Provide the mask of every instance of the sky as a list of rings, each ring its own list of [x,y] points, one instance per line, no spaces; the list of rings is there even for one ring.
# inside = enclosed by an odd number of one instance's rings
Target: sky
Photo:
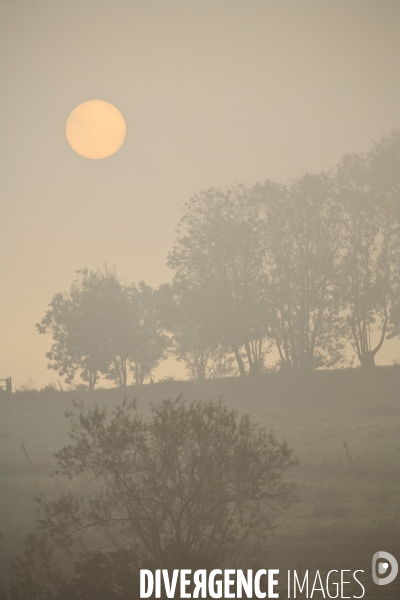
[[[55,371],[47,370],[45,354],[52,341],[35,330],[55,292],[68,290],[78,268],[115,265],[122,278],[132,283],[144,280],[153,287],[172,278],[165,264],[184,201],[203,188],[270,178],[279,181],[333,167],[344,153],[366,151],[373,142],[400,125],[400,2],[396,0],[144,0],[0,0],[0,69],[3,77],[0,105],[1,148],[0,207],[1,296],[0,301],[0,378],[12,376],[14,386],[33,385],[40,387],[58,378]],[[117,154],[102,160],[90,160],[77,155],[66,142],[65,127],[68,116],[78,104],[95,98],[114,104],[126,119],[126,140]],[[400,354],[400,340],[388,341],[376,358],[378,363],[389,363]],[[169,362],[159,369],[160,376],[183,370]]]

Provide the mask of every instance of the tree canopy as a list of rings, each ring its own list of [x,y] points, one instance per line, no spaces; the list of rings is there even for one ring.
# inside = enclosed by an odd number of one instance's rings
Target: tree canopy
[[[388,337],[400,336],[400,129],[376,142],[367,152],[344,155],[333,171],[301,175],[281,185],[268,180],[249,185],[235,184],[222,188],[203,189],[186,201],[167,264],[172,271],[172,282],[154,290],[145,284],[122,284],[113,269],[77,271],[80,278],[73,283],[69,292],[56,294],[38,328],[40,334],[51,334],[54,343],[47,355],[49,366],[71,383],[78,373],[92,390],[102,376],[125,388],[130,371],[138,385],[151,378],[155,368],[169,355],[184,363],[190,378],[202,379],[238,373],[242,377],[257,376],[266,370],[266,357],[273,350],[277,359],[274,368],[308,372],[320,367],[329,368],[351,364],[355,356],[363,368],[374,368],[377,354]]]
[[[198,401],[189,404],[181,397],[152,407],[152,417],[146,421],[138,412],[136,402],[123,402],[108,419],[106,409],[85,410],[82,405],[69,414],[71,425],[70,434],[72,443],[56,454],[60,472],[70,478],[84,476],[90,483],[90,491],[80,498],[74,494],[63,495],[58,501],[45,502],[42,526],[57,542],[69,544],[91,528],[97,529],[116,547],[134,550],[143,562],[155,562],[164,568],[172,568],[178,564],[220,564],[224,561],[234,562],[246,556],[273,527],[274,511],[286,509],[294,499],[294,487],[283,480],[283,473],[297,462],[288,446],[252,423],[247,415],[240,417],[219,403]]]
[[[122,387],[126,387],[129,370],[133,372],[136,384],[141,384],[150,376],[161,360],[166,357],[169,344],[168,336],[164,333],[157,306],[157,292],[142,282],[137,285],[123,284],[118,277],[115,269],[104,268],[93,271],[85,269],[76,272],[81,277],[72,283],[69,293],[59,293],[54,296],[44,317],[36,326],[40,334],[48,334],[52,336],[53,344],[46,356],[49,360],[48,368],[54,369],[71,384],[77,374],[88,384],[89,390],[93,390],[101,375],[115,382]]]

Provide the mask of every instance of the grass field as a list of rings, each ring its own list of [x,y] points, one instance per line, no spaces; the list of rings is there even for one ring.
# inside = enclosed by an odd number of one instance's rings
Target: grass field
[[[285,438],[296,454],[301,464],[288,475],[298,486],[299,500],[286,515],[279,518],[276,532],[265,549],[266,561],[283,570],[290,569],[366,569],[365,581],[370,581],[371,560],[373,552],[385,550],[400,558],[400,369],[396,367],[382,367],[368,375],[359,370],[348,370],[317,372],[309,378],[271,374],[255,380],[235,378],[202,382],[168,382],[126,389],[127,398],[138,397],[140,411],[148,413],[150,404],[182,394],[189,400],[221,397],[225,404],[241,412],[248,412],[254,421],[267,429],[272,429],[278,438]],[[35,504],[32,498],[42,492],[55,497],[68,486],[68,481],[49,476],[55,466],[52,454],[68,442],[68,423],[63,413],[70,408],[72,399],[84,399],[86,406],[106,405],[111,408],[122,400],[124,392],[112,389],[90,393],[54,392],[42,393],[22,392],[11,395],[0,394],[0,567],[3,574],[7,572],[9,560],[19,552],[25,535],[35,527]],[[389,586],[372,586],[366,598],[400,598],[399,586],[395,583]],[[346,440],[356,469],[351,468],[343,444]],[[25,445],[32,467],[24,455],[21,444]]]

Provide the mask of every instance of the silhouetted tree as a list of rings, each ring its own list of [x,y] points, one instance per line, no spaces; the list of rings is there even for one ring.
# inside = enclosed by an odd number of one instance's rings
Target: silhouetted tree
[[[134,553],[140,563],[156,564],[158,568],[175,568],[185,566],[216,566],[249,557],[257,545],[273,528],[274,511],[286,509],[294,498],[294,486],[283,481],[283,472],[297,463],[286,443],[279,443],[272,434],[267,434],[251,422],[248,416],[241,416],[217,403],[199,401],[189,404],[179,397],[176,401],[167,400],[152,408],[152,417],[146,421],[138,414],[135,402],[125,402],[114,411],[112,418],[108,419],[105,409],[86,410],[76,405],[78,411],[70,414],[72,443],[56,454],[61,473],[70,478],[86,477],[85,495],[65,494],[59,500],[42,502],[43,514],[40,527],[56,542],[69,547],[76,540],[83,541],[85,532],[94,529],[102,533],[114,547]]]
[[[268,284],[268,297],[270,312],[270,331],[278,350],[282,366],[295,370],[309,371],[319,366],[332,366],[340,362],[344,345],[339,311],[340,307],[340,294],[337,278],[343,240],[344,217],[341,205],[338,201],[333,178],[326,174],[322,173],[318,175],[306,175],[285,186],[267,182],[254,186],[253,194],[260,199],[260,241]]]
[[[129,353],[130,367],[137,385],[142,385],[146,378],[150,377],[153,371],[167,356],[171,343],[169,337],[165,334],[160,306],[160,292],[142,282],[137,285],[131,285],[128,290],[131,307],[131,317],[128,325],[129,337]]]
[[[35,533],[27,535],[24,551],[13,561],[10,582],[10,600],[52,600],[56,598],[59,590],[63,582],[63,578],[54,554],[54,548],[45,536]]]
[[[185,213],[179,224],[174,248],[169,255],[168,264],[175,272],[174,283],[199,292],[207,305],[203,312],[204,324],[207,329],[213,332],[215,345],[220,345],[235,356],[241,376],[247,374],[243,354],[247,361],[247,373],[256,374],[262,370],[266,348],[267,308],[265,293],[265,282],[262,269],[263,260],[258,231],[258,208],[253,202],[248,189],[241,185],[235,185],[225,190],[217,189],[202,190],[183,205]]]
[[[109,552],[99,551],[85,552],[75,564],[74,576],[68,579],[66,577],[58,587],[55,600],[132,600],[140,597],[139,582],[139,571],[142,565],[138,565],[135,553],[127,551],[117,550]]]
[[[235,371],[233,364],[235,358],[217,341],[209,315],[209,298],[202,289],[191,289],[182,281],[171,286],[164,286],[164,294],[168,293],[169,299],[168,303],[164,303],[164,324],[173,336],[172,342],[173,352],[178,361],[184,362],[188,374],[191,379],[203,380],[208,378],[232,375]]]
[[[59,293],[54,296],[44,317],[37,327],[40,334],[51,334],[54,343],[46,356],[50,361],[47,367],[58,371],[60,376],[64,376],[67,383],[71,383],[78,372],[88,384],[89,390],[93,390],[101,375],[122,387],[126,387],[129,368],[133,372],[136,384],[141,384],[167,355],[167,350],[170,344],[168,337],[163,331],[157,304],[158,292],[153,290],[143,282],[131,285],[123,284],[118,277],[115,269],[105,268],[94,271],[84,269],[77,272],[81,278],[72,283],[69,293]]]
[[[36,326],[40,334],[51,334],[54,343],[46,356],[49,360],[48,368],[58,371],[60,376],[64,376],[67,383],[71,383],[78,372],[92,391],[101,374],[108,373],[111,363],[120,376],[126,382],[126,364],[122,348],[118,348],[117,332],[120,328],[120,307],[123,300],[123,289],[114,269],[103,268],[103,270],[91,271],[87,269],[76,271],[80,278],[72,283],[69,293],[59,293],[54,296],[42,321]]]
[[[343,270],[343,297],[347,315],[348,337],[362,366],[366,368],[374,368],[376,355],[382,346],[389,330],[392,336],[397,334],[396,321],[399,283],[400,243],[399,195],[400,189],[400,132],[397,130],[374,145],[370,151],[360,155],[354,154],[345,156],[338,167],[337,176],[347,215],[347,233],[344,251]]]
[[[24,550],[13,562],[9,580],[8,590],[4,587],[3,600],[130,600],[140,597],[139,584],[139,571],[141,567],[150,565],[139,565],[135,553],[130,551],[118,550],[105,552],[101,550],[93,551],[82,550],[71,568],[62,567],[58,559],[60,554],[59,549],[46,537],[35,533],[27,536]]]

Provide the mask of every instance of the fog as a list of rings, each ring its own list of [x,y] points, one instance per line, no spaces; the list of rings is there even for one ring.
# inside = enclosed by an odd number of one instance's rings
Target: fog
[[[400,70],[399,26],[400,8],[398,1],[304,2],[200,2],[74,1],[64,2],[1,2],[3,92],[0,113],[2,135],[1,220],[2,275],[0,377],[12,376],[17,387],[31,380],[38,388],[57,378],[56,372],[47,370],[45,355],[51,340],[34,329],[55,293],[68,290],[78,268],[100,268],[104,261],[117,266],[120,276],[130,282],[144,281],[154,287],[173,278],[165,263],[175,239],[175,228],[182,215],[182,204],[201,189],[264,180],[287,181],[307,172],[318,172],[335,166],[345,152],[363,152],[399,124]],[[125,117],[128,133],[123,147],[109,159],[94,162],[76,155],[65,140],[65,123],[70,112],[82,101],[97,98],[113,103]],[[398,341],[386,342],[378,360],[387,364],[400,353]],[[182,366],[167,362],[159,367],[158,376],[183,375]]]
[[[332,596],[385,600],[399,599],[400,579],[395,580],[400,551],[399,501],[400,367],[400,3],[396,0],[240,0],[144,0],[0,1],[2,95],[0,101],[2,175],[0,179],[1,250],[0,375],[0,600],[129,600],[139,597],[139,570],[145,568],[159,598],[178,582],[176,569],[191,569],[190,592],[207,568],[214,586],[215,569],[225,569],[225,591],[245,578],[231,569],[253,569],[249,596],[263,597],[259,583],[272,599],[275,585],[281,597],[296,597],[297,576],[304,582],[301,597]]]

